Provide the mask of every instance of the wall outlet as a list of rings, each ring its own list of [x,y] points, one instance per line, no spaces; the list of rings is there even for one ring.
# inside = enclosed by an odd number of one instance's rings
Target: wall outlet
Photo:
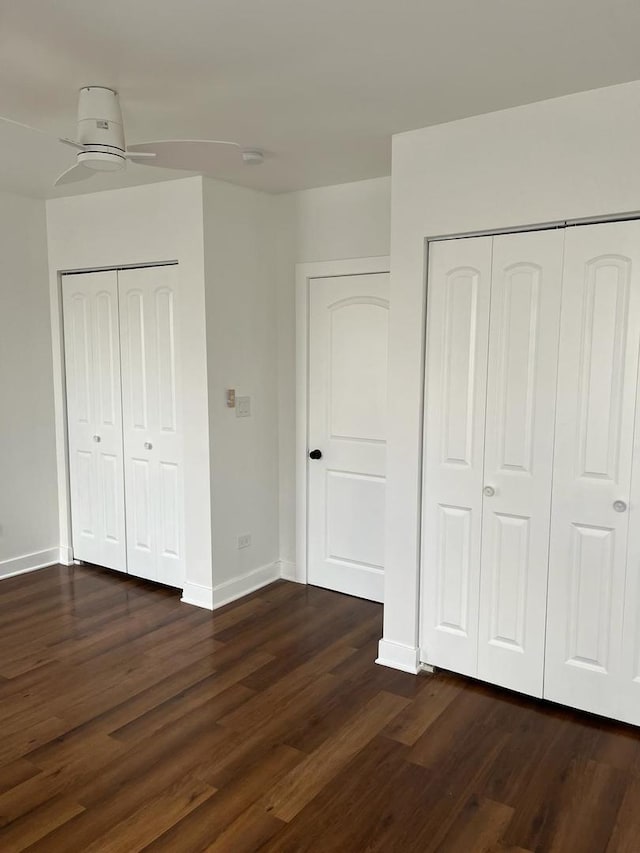
[[[240,418],[243,417],[249,417],[251,414],[251,398],[248,396],[237,396],[236,399],[236,417]]]
[[[238,537],[238,549],[242,549],[247,548],[251,546],[251,534],[243,534]]]

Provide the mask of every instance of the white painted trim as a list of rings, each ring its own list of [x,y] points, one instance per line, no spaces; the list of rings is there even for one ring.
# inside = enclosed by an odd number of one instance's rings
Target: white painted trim
[[[185,603],[211,610],[214,610],[245,596],[281,578],[281,566],[280,561],[276,561],[221,583],[212,588],[189,582],[185,585],[181,601]]]
[[[60,564],[67,566],[73,565],[74,563],[73,551],[71,547],[64,546],[60,546],[59,551],[59,560]]]
[[[184,603],[213,611],[213,589],[196,583],[186,582],[183,590],[183,594],[180,600]]]
[[[58,564],[60,556],[60,550],[57,546],[49,549],[25,555],[0,562],[0,579],[4,579],[50,566]]]
[[[297,569],[295,563],[289,561],[279,560],[280,573],[280,577],[285,580],[293,582],[301,582],[297,575]]]
[[[253,570],[239,577],[221,583],[213,587],[213,608],[216,609],[236,600],[273,582],[280,579],[280,565],[278,561]]]
[[[383,639],[379,640],[378,657],[375,662],[380,665],[410,673],[415,674],[421,671],[422,666],[420,662],[419,647],[412,647],[399,643]]]
[[[71,500],[69,480],[68,431],[67,426],[67,404],[62,297],[62,272],[55,270],[50,273],[49,293],[50,299],[51,343],[52,347],[54,404],[58,500],[60,549],[72,553],[71,512]]]
[[[287,578],[302,583],[307,583],[307,497],[308,493],[307,478],[308,428],[308,384],[309,362],[308,346],[309,338],[309,289],[313,279],[390,272],[390,258],[385,256],[296,264],[296,467],[296,553],[295,576]]]

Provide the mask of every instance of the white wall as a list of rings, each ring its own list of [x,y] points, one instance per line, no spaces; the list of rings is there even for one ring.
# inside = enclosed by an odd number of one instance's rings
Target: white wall
[[[390,242],[390,208],[391,178],[380,178],[285,194],[274,198],[279,226],[276,245],[276,263],[278,286],[278,375],[280,515],[280,554],[286,576],[294,577],[295,542],[295,264],[301,263],[388,255]]]
[[[45,211],[43,202],[3,193],[0,199],[0,576],[58,560],[58,515],[48,278],[47,269]]]
[[[388,470],[388,494],[384,638],[379,657],[393,664],[415,666],[418,637],[418,594],[420,455],[421,444],[425,285],[425,238],[460,233],[640,210],[640,81],[467,119],[396,136],[393,143],[392,192],[392,267],[390,329],[390,423]]]
[[[60,541],[63,548],[70,546],[66,465],[66,433],[61,360],[59,270],[76,270],[174,260],[178,260],[180,289],[179,318],[181,342],[184,436],[186,598],[210,605],[212,584],[208,406],[206,357],[202,179],[197,177],[150,185],[51,200],[47,202],[50,290],[52,310],[53,361],[56,408],[58,487],[60,498]]]
[[[218,604],[279,576],[278,507],[278,445],[277,300],[274,260],[275,221],[273,196],[208,179],[204,180],[204,232],[210,424],[214,586],[214,604]],[[227,408],[225,393],[233,387],[237,395],[251,397],[251,417],[237,418],[235,409]],[[252,546],[238,550],[238,536],[250,533]]]

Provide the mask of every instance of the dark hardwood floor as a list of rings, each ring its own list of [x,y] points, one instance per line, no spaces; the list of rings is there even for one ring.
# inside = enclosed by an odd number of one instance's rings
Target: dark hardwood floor
[[[381,606],[318,589],[280,582],[212,614],[180,603],[176,593],[98,569],[57,567],[0,582],[0,851],[12,851],[202,851],[292,853],[311,851],[410,853],[414,851],[559,851],[563,853],[640,852],[640,735],[637,730],[514,695],[447,674],[409,676],[373,664],[381,628]]]

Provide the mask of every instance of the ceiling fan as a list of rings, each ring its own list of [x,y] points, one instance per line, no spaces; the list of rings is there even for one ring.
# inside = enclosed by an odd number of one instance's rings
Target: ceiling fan
[[[264,156],[262,150],[242,148],[237,142],[196,139],[173,139],[141,143],[126,147],[123,120],[117,92],[108,88],[99,86],[87,86],[79,90],[77,129],[76,139],[58,138],[60,142],[77,150],[76,163],[61,174],[53,185],[59,186],[87,179],[97,172],[119,171],[124,169],[128,161],[144,165],[153,165],[171,168],[205,172],[210,169],[212,156],[225,164],[244,163],[248,165],[257,165],[263,162]],[[32,130],[37,129],[1,116],[0,120]]]

